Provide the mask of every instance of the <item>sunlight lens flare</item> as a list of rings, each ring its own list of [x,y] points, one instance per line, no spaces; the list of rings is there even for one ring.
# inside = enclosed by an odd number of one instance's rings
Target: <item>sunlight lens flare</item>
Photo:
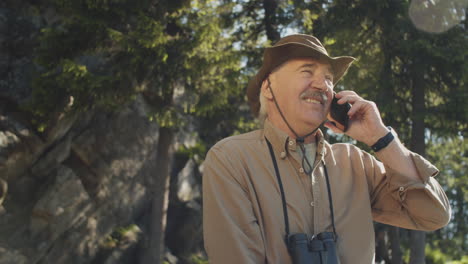
[[[468,5],[468,0],[413,0],[410,5],[409,10],[409,15],[415,27],[421,30],[432,33],[441,33],[446,31],[458,24],[466,18],[466,8]]]

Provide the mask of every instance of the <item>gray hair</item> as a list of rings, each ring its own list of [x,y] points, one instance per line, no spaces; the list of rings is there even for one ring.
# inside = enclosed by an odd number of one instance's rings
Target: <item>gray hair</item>
[[[259,99],[260,107],[258,115],[258,118],[257,118],[259,122],[261,127],[263,127],[264,122],[268,116],[267,107],[267,103],[266,98],[261,91],[259,94]]]
[[[267,102],[265,97],[262,93],[262,90],[260,90],[259,97],[260,108],[259,111],[257,119],[258,119],[261,128],[262,126],[263,128],[264,123],[268,116]],[[288,61],[286,61],[277,66],[268,74],[266,78],[269,78],[269,75],[276,72],[285,65]]]

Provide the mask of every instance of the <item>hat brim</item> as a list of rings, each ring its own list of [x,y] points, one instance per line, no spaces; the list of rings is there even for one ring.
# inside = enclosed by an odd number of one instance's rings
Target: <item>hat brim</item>
[[[271,47],[265,49],[263,64],[256,75],[250,80],[247,89],[248,102],[255,117],[257,117],[260,109],[259,96],[262,83],[268,75],[277,67],[289,60],[295,58],[312,58],[322,60],[328,62],[332,68],[334,76],[334,86],[344,76],[351,65],[356,59],[349,56],[331,57],[321,51],[312,48],[301,43],[290,42],[282,45]]]

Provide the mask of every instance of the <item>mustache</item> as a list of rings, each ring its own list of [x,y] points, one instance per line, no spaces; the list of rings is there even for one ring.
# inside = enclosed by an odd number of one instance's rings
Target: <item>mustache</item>
[[[326,93],[317,91],[305,91],[300,95],[300,99],[304,99],[308,97],[311,98],[309,97],[315,98],[313,97],[318,97],[323,101],[321,102],[326,102],[328,101],[328,97]]]

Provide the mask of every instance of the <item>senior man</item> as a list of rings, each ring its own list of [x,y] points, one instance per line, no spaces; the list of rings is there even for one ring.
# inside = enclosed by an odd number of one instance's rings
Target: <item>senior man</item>
[[[410,229],[425,230],[435,230],[447,224],[450,218],[450,207],[445,193],[434,178],[438,171],[435,167],[421,156],[406,149],[399,140],[395,131],[385,126],[375,103],[364,99],[352,91],[342,91],[335,94],[339,105],[350,104],[348,128],[344,132],[335,120],[327,119],[334,94],[333,88],[354,61],[352,57],[331,57],[317,38],[307,35],[298,34],[285,37],[271,47],[265,49],[262,66],[247,86],[247,95],[252,111],[263,123],[262,129],[224,139],[211,148],[204,163],[203,188],[203,224],[205,247],[211,264],[243,263],[271,263],[278,264],[299,263],[298,248],[315,253],[309,256],[321,258],[322,263],[332,263],[330,253],[336,255],[336,263],[362,264],[373,263],[375,252],[373,220],[383,223]],[[328,144],[319,128],[322,124],[336,133],[343,133],[372,147],[377,158],[351,144]],[[328,237],[329,244],[301,246],[301,239],[323,242]]]

